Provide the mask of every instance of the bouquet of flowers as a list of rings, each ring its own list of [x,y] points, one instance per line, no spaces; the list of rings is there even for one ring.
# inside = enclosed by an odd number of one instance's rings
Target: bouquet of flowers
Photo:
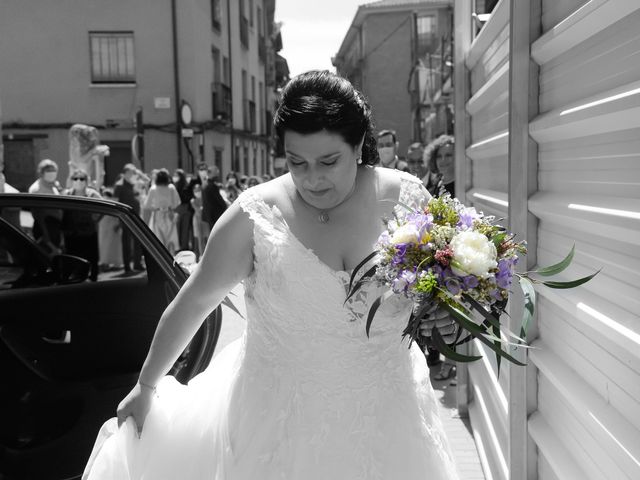
[[[435,302],[448,311],[459,327],[454,346],[476,338],[495,352],[499,367],[501,357],[519,365],[524,365],[503,349],[503,344],[524,346],[527,327],[534,313],[535,297],[534,283],[541,283],[552,288],[572,288],[587,282],[599,272],[570,282],[535,279],[532,274],[547,278],[562,271],[572,262],[574,248],[560,263],[531,272],[519,273],[515,271],[518,255],[527,253],[525,241],[515,241],[514,236],[503,227],[495,223],[495,218],[478,212],[472,207],[467,207],[448,194],[430,199],[424,208],[413,208],[399,204],[408,210],[406,215],[389,220],[385,231],[380,235],[375,250],[354,269],[350,282],[348,299],[367,281],[374,281],[391,288],[374,302],[370,309],[366,324],[367,336],[376,311],[383,302],[392,295],[402,295],[412,300],[414,305],[403,335],[413,341],[419,338],[422,319]],[[501,328],[500,319],[505,311],[514,278],[524,292],[525,306],[519,335]],[[456,361],[467,362],[477,360],[482,357],[463,355],[447,344],[435,326],[428,341],[444,355]],[[356,273],[373,258],[375,263],[354,283]],[[478,312],[479,321],[472,319],[472,311]]]

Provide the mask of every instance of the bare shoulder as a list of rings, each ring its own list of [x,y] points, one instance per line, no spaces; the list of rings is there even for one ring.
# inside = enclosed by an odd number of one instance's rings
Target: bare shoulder
[[[293,182],[290,177],[290,174],[287,174],[277,177],[261,184],[255,186],[250,189],[256,196],[265,202],[269,206],[275,205],[279,206],[284,202],[287,197],[288,193],[293,186]]]

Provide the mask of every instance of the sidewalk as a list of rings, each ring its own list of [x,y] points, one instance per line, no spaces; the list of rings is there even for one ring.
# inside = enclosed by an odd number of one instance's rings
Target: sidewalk
[[[434,367],[431,371],[432,383],[436,397],[440,406],[440,414],[443,424],[451,445],[461,480],[485,480],[472,434],[469,420],[459,418],[457,414],[456,401],[456,387],[450,385],[451,379],[442,381],[433,380],[433,376],[438,372],[439,367]],[[223,307],[223,321],[222,328],[216,349],[216,353],[241,335],[247,322],[228,308]],[[243,299],[243,287],[239,285],[232,291],[236,296],[230,298],[246,319],[246,311]]]

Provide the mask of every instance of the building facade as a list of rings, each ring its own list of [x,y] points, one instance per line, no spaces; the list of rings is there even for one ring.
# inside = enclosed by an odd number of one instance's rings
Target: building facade
[[[395,130],[399,136],[401,154],[407,152],[408,145],[417,141],[425,143],[426,120],[432,112],[433,95],[438,85],[428,83],[437,77],[440,67],[438,50],[444,38],[451,38],[452,0],[382,0],[360,6],[336,55],[332,60],[339,74],[351,80],[367,97],[372,106],[377,128]]]
[[[19,0],[7,0],[0,5],[0,90],[2,94],[5,173],[11,183],[23,191],[33,179],[38,161],[44,157],[57,161],[64,179],[69,155],[68,128],[77,122],[98,127],[101,142],[110,147],[110,154],[105,160],[105,184],[113,183],[124,164],[133,161],[146,170],[165,167],[171,170],[180,167],[190,172],[201,161],[218,166],[223,175],[232,169],[247,175],[270,173],[273,169],[269,118],[275,93],[276,54],[272,37],[275,0],[185,0],[158,3],[150,0],[101,2],[97,0],[58,2],[38,0],[27,9]]]

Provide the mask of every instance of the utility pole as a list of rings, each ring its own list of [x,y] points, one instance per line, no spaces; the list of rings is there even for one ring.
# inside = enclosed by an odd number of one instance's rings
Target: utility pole
[[[175,120],[176,138],[177,152],[178,168],[183,168],[182,149],[181,118],[180,109],[180,89],[179,72],[178,49],[177,24],[177,17],[176,0],[171,0],[172,32],[174,79],[174,98]]]

